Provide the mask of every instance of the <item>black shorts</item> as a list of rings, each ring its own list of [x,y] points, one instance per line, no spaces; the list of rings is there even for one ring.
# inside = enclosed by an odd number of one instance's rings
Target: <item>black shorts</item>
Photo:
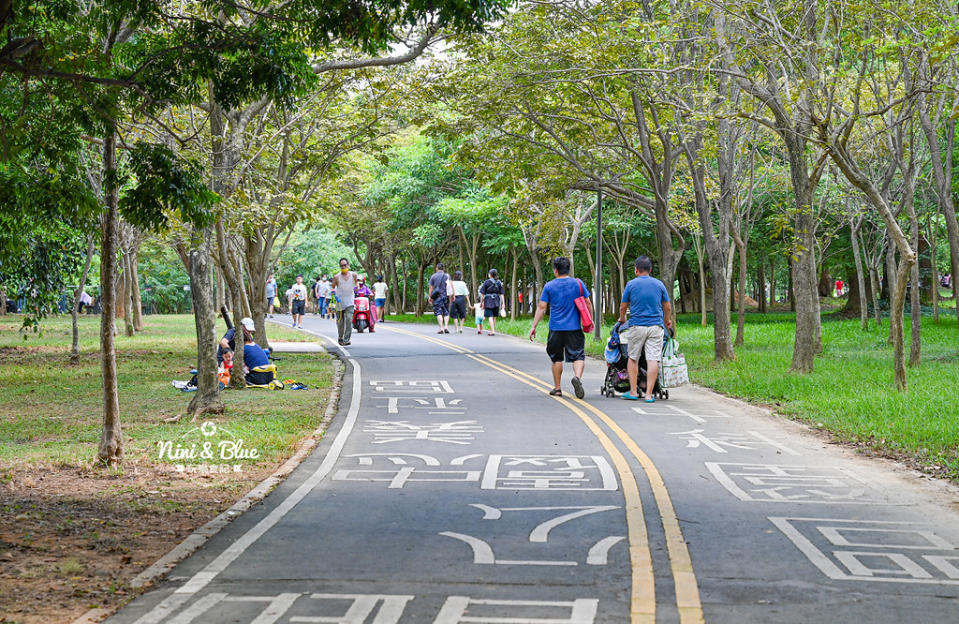
[[[500,316],[500,309],[498,306],[494,308],[488,307],[484,307],[484,318],[495,318]]]
[[[292,304],[292,309],[291,314],[296,315],[301,315],[305,314],[305,301],[301,300],[294,300]]]
[[[576,330],[550,330],[547,342],[547,346],[546,350],[552,362],[573,362],[581,360],[585,360],[585,337],[582,329]]]
[[[446,295],[442,295],[433,300],[433,305],[434,315],[439,316],[449,316],[449,299]]]
[[[460,295],[455,297],[450,310],[450,316],[454,319],[465,319],[467,311],[466,296]]]

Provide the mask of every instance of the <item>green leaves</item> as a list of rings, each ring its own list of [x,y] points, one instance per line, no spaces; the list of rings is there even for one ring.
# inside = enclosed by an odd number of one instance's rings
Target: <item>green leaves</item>
[[[203,169],[195,162],[178,157],[166,146],[140,142],[129,152],[130,187],[125,190],[120,200],[119,207],[124,218],[135,226],[152,231],[163,230],[170,215],[174,215],[181,221],[202,228],[213,223],[216,215],[212,209],[220,198],[206,187]]]

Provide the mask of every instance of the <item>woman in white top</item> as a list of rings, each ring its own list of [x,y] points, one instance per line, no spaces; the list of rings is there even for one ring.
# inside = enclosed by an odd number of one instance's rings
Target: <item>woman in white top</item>
[[[463,333],[467,311],[471,306],[469,299],[469,290],[467,284],[463,281],[463,275],[461,271],[456,271],[453,276],[452,285],[454,299],[451,306],[450,315],[454,322],[455,331],[458,333]]]
[[[376,310],[376,314],[378,321],[385,321],[384,307],[385,309],[388,286],[384,281],[382,275],[376,275],[376,281],[373,285],[374,303]]]

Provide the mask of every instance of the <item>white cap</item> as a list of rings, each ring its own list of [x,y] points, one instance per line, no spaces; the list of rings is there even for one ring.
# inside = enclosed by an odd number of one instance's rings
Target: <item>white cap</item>
[[[255,331],[255,327],[253,319],[248,317],[244,317],[246,318],[241,319],[241,323],[247,330],[252,332]]]

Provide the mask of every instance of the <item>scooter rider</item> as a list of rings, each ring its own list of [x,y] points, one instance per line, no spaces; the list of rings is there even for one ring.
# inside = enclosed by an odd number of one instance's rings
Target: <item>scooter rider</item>
[[[354,291],[355,297],[366,297],[371,303],[373,299],[373,293],[366,285],[364,276],[360,276],[357,281],[357,285]],[[369,333],[375,333],[375,325],[377,321],[376,308],[371,305],[370,308],[370,322]]]

